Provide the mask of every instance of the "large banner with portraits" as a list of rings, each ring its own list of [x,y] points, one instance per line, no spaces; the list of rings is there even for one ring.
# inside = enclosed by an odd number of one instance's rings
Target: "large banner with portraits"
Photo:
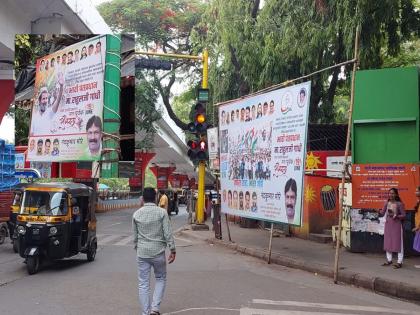
[[[47,161],[51,162],[66,161],[92,161],[100,159],[102,147],[104,80],[106,48],[106,36],[97,36],[70,46],[51,54],[38,59],[36,63],[36,73],[34,95],[34,105],[32,109],[28,143],[28,151],[27,160],[32,161]]]
[[[310,81],[301,84],[251,97],[224,105],[219,108],[220,165],[221,175],[222,203],[222,212],[229,214],[266,221],[287,223],[301,226],[302,212],[303,182],[310,93]]]

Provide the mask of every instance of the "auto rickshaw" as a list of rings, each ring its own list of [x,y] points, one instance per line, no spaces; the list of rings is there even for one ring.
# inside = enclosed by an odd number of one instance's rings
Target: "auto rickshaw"
[[[16,222],[18,214],[20,209],[22,197],[23,192],[24,188],[27,184],[22,183],[18,185],[13,189],[14,196],[10,211],[8,225],[10,238],[13,245],[13,249],[15,253],[18,253],[18,235],[16,229]]]
[[[97,249],[95,203],[93,189],[83,184],[72,183],[42,183],[30,184],[24,188],[19,214],[17,217],[16,230],[18,234],[19,252],[20,256],[26,259],[28,273],[33,274],[37,272],[43,259],[55,260],[73,256],[81,252],[87,254],[87,261],[94,261]]]

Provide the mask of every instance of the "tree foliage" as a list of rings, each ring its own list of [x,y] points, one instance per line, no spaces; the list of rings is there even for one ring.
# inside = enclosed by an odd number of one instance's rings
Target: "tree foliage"
[[[184,54],[191,55],[200,51],[200,46],[191,42],[191,35],[193,28],[200,22],[205,5],[201,0],[152,0],[148,1],[126,0],[114,0],[98,6],[98,9],[105,20],[114,30],[130,33],[135,33],[138,47],[144,50],[160,50],[166,53]],[[186,128],[186,124],[174,113],[171,102],[173,86],[177,82],[185,82],[188,77],[191,82],[198,78],[197,74],[199,69],[194,62],[186,59],[173,59],[173,70],[169,72],[147,71],[145,77],[159,93],[171,119],[182,129]]]
[[[265,0],[263,7],[259,0],[232,0],[228,2],[221,0],[214,0],[206,12],[201,27],[207,30],[207,34],[197,34],[196,37],[210,47],[213,59],[210,74],[210,80],[216,101],[222,101],[242,96],[266,87],[298,77],[353,58],[356,24],[361,26],[360,55],[360,69],[381,68],[386,57],[398,56],[403,43],[419,35],[420,18],[412,0],[344,0],[340,1],[326,0],[289,0],[285,1]],[[310,111],[310,119],[315,122],[319,121],[330,122],[334,121],[334,97],[338,88],[346,83],[342,78],[349,78],[351,67],[347,66],[343,69],[337,68],[312,77],[312,87]]]
[[[153,148],[153,141],[156,130],[154,123],[161,118],[161,113],[156,109],[155,105],[157,101],[157,92],[151,84],[147,81],[142,73],[137,73],[137,79],[135,93],[135,118],[136,134],[140,135],[139,139],[136,138],[135,149],[145,150]]]

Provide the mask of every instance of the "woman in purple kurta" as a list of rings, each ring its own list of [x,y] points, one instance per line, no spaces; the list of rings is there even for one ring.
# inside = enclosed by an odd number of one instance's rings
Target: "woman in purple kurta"
[[[386,215],[386,219],[384,233],[384,249],[386,252],[386,256],[387,260],[382,266],[392,265],[392,253],[398,253],[398,258],[397,262],[394,266],[394,268],[401,268],[403,259],[403,237],[402,222],[405,218],[405,214],[404,205],[401,200],[399,196],[397,188],[391,188],[389,191],[389,199],[386,201],[382,210],[380,210],[380,216]]]

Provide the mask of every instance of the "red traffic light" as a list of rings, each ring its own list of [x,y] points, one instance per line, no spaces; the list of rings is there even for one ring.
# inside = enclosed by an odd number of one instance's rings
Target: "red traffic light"
[[[199,145],[196,141],[190,140],[189,140],[187,144],[190,148],[190,149],[194,150],[198,148],[199,146]]]

